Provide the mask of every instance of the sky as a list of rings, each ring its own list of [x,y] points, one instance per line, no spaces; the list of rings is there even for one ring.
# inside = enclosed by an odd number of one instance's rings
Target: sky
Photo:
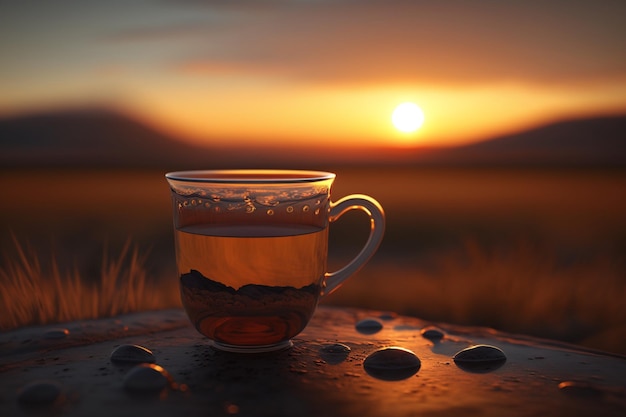
[[[54,1],[0,0],[0,117],[58,108],[101,106],[119,109],[168,133],[199,143],[269,143],[276,144],[429,146],[462,144],[565,118],[626,113],[626,2],[622,0],[554,0],[517,2],[493,0],[454,1],[390,0],[58,0]],[[411,133],[400,133],[390,122],[395,106],[408,100],[421,106],[425,119],[421,129]]]

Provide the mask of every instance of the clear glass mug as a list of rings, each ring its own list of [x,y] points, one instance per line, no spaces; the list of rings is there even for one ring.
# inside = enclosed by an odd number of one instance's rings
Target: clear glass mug
[[[366,195],[350,195],[335,202],[330,201],[331,187],[336,175],[328,172],[288,170],[208,170],[172,172],[165,175],[171,189],[175,235],[176,256],[182,302],[188,316],[198,331],[211,340],[214,347],[227,351],[244,352],[262,352],[282,349],[292,345],[291,339],[303,330],[312,316],[320,297],[333,291],[367,262],[377,249],[384,235],[385,219],[383,209],[377,201]],[[370,216],[371,231],[365,246],[351,262],[336,272],[327,273],[328,225],[353,208],[362,210]]]

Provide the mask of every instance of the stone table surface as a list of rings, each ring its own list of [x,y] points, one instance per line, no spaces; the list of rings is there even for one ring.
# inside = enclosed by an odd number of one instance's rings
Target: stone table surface
[[[364,416],[580,416],[626,416],[626,358],[551,341],[501,333],[488,329],[439,324],[443,339],[423,337],[422,330],[433,324],[418,319],[380,311],[320,306],[306,329],[294,340],[292,349],[262,354],[240,354],[217,351],[191,326],[182,310],[169,310],[131,314],[112,318],[24,328],[0,334],[0,416]],[[157,379],[144,381],[145,387],[139,391],[129,382],[131,373],[146,366],[112,360],[110,355],[119,345],[139,345],[153,352],[156,364],[150,369],[169,374],[163,387]],[[474,345],[489,345],[500,350],[486,348],[488,352],[503,352],[507,359],[467,367],[454,357],[459,352]],[[402,361],[382,362],[382,369],[375,368],[365,359],[380,356],[377,351],[399,346],[407,359],[420,358],[403,367]],[[362,329],[355,324],[371,318],[374,325]]]

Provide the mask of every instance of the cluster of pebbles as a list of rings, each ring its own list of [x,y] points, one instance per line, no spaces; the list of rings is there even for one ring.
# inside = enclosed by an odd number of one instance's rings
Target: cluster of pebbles
[[[413,376],[421,368],[421,360],[411,351],[401,347],[394,346],[379,349],[368,355],[363,364],[365,370],[369,375],[382,380],[400,380]],[[453,357],[455,364],[460,368],[469,372],[479,373],[492,371],[502,366],[506,361],[506,354],[499,348],[494,346],[481,344],[468,347],[456,353]],[[357,331],[363,334],[373,334],[382,330],[384,326],[382,322],[375,318],[367,318],[357,322],[355,327]],[[440,329],[433,326],[426,326],[419,331],[422,336],[434,343],[439,343],[447,335]],[[388,320],[387,316],[381,316],[381,320]]]
[[[176,384],[168,372],[162,367],[156,364],[156,357],[150,350],[142,346],[131,344],[124,344],[115,348],[110,355],[110,359],[114,364],[132,366],[124,376],[123,385],[125,390],[134,394],[148,394],[161,392],[167,388],[179,389],[184,390],[186,386]],[[60,405],[64,403],[66,398],[63,386],[58,381],[50,380],[39,380],[27,384],[19,391],[17,399],[20,404],[27,407]],[[67,337],[70,333],[67,329],[50,329],[42,336],[46,339],[59,339]]]
[[[135,393],[148,393],[159,392],[168,387],[174,387],[174,382],[169,373],[162,367],[156,364],[156,359],[152,352],[146,348],[138,345],[126,344],[117,347],[111,354],[111,361],[120,364],[136,364],[136,366],[132,367],[124,377],[124,387],[127,391]]]
[[[169,373],[156,363],[156,357],[150,350],[142,346],[131,344],[117,346],[110,354],[111,362],[122,366],[126,365],[130,367],[123,379],[123,386],[126,391],[134,395],[159,393],[168,388],[184,390],[187,386],[176,384]],[[411,350],[397,346],[379,348],[371,353],[362,361],[365,372],[375,378],[389,381],[406,379],[416,374],[421,366],[421,361]],[[486,345],[475,345],[457,352],[453,357],[454,362],[459,368],[472,372],[489,372],[502,366],[506,360],[506,356],[502,350],[494,346]],[[40,406],[60,404],[65,401],[64,388],[56,381],[44,380],[46,381],[35,381],[23,387],[18,394],[18,403],[27,406]],[[321,347],[320,354],[325,361],[332,364],[341,362],[347,358],[351,351],[350,347],[341,343],[330,343]],[[373,334],[382,330],[384,326],[381,320],[389,320],[393,317],[382,316],[379,318],[369,318],[358,321],[354,327],[361,334]],[[434,343],[438,343],[447,336],[441,329],[428,325],[420,330],[420,335]],[[51,339],[66,338],[70,332],[66,329],[52,329],[43,334],[44,338]]]

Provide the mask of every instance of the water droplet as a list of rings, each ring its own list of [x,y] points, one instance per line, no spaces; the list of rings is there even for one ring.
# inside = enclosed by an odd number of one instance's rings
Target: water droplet
[[[453,359],[457,366],[465,371],[477,373],[484,373],[492,371],[502,366],[506,360],[506,356],[502,350],[494,346],[488,345],[475,345],[462,350],[455,354]]]
[[[34,381],[24,386],[18,394],[18,402],[25,405],[42,406],[61,402],[64,398],[62,386],[57,381]]]
[[[423,337],[432,341],[438,341],[442,339],[445,335],[443,331],[438,328],[434,326],[427,326],[422,329],[420,333],[421,333],[422,337]]]
[[[356,329],[359,333],[366,334],[373,334],[379,332],[383,327],[382,323],[375,319],[364,319],[356,323]]]
[[[128,372],[124,378],[124,385],[125,389],[134,392],[150,392],[161,391],[170,384],[171,378],[168,372],[159,365],[144,363],[133,368]]]
[[[121,345],[114,349],[110,357],[113,362],[142,363],[152,363],[157,362],[152,352],[146,348],[138,345],[124,344],[126,345]]]
[[[414,375],[421,368],[421,361],[413,352],[407,349],[399,347],[389,347],[380,349],[374,352],[367,357],[363,364],[365,371],[371,376],[382,380],[395,381],[405,379]]]
[[[46,331],[42,336],[46,339],[61,339],[67,337],[70,333],[68,329],[62,328],[54,328]]]

